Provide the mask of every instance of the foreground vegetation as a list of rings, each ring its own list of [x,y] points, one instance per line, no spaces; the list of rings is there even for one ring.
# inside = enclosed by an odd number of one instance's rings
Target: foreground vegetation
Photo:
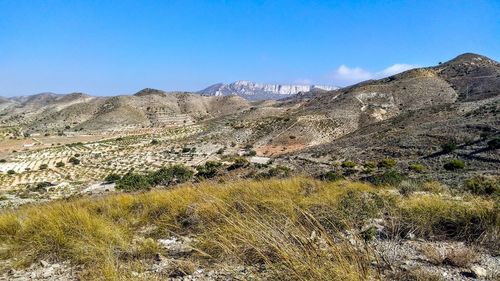
[[[195,184],[186,184],[173,189],[158,189],[142,193],[115,194],[99,198],[77,198],[7,211],[0,214],[0,239],[1,259],[8,260],[7,267],[21,268],[39,260],[64,261],[69,260],[74,265],[81,265],[81,278],[88,280],[103,279],[107,280],[140,279],[141,275],[131,275],[132,271],[140,273],[146,271],[146,265],[160,255],[167,255],[158,243],[158,239],[173,237],[193,237],[193,252],[178,259],[178,274],[190,274],[196,267],[215,268],[220,265],[240,265],[263,268],[262,279],[322,280],[363,280],[379,278],[379,268],[373,266],[379,258],[370,248],[368,241],[378,235],[371,225],[375,219],[383,219],[387,236],[396,239],[410,235],[433,240],[457,240],[487,244],[498,251],[498,235],[500,227],[497,197],[469,195],[460,198],[454,197],[436,183],[421,183],[420,188],[427,192],[399,192],[392,187],[340,180],[332,182],[303,178],[276,180],[207,181]]]

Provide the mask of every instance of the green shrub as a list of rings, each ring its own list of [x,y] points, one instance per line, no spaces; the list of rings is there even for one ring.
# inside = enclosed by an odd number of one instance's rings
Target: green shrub
[[[355,163],[351,161],[344,161],[341,165],[342,167],[347,168],[352,168],[356,167],[356,163]]]
[[[379,162],[378,163],[378,167],[381,168],[391,168],[395,166],[396,165],[396,161],[393,159],[387,158]]]
[[[41,164],[39,167],[40,170],[44,170],[48,168],[48,165],[46,164]]]
[[[441,147],[442,152],[445,153],[449,153],[453,151],[457,148],[457,144],[455,140],[451,140],[447,142],[442,144]]]
[[[215,177],[219,172],[223,164],[219,162],[213,161],[208,161],[204,164],[196,167],[197,172],[196,176],[201,179],[206,179]]]
[[[153,139],[150,144],[152,145],[156,145],[159,144],[159,141],[155,139]]]
[[[477,176],[467,180],[465,184],[467,190],[474,194],[490,196],[491,195],[500,195],[500,181],[496,178],[492,178],[481,176]]]
[[[233,163],[228,167],[228,170],[232,170],[248,166],[249,163],[247,159],[243,157],[235,157],[237,158],[233,159]]]
[[[107,175],[104,180],[107,183],[114,183],[120,180],[121,178],[121,176],[115,173],[110,173],[112,174]]]
[[[147,190],[149,189],[151,185],[147,176],[133,173],[126,173],[121,179],[116,182],[116,188],[120,190],[126,191],[130,191]]]
[[[257,154],[255,150],[252,150],[248,152],[248,156],[255,156]]]
[[[13,175],[17,173],[13,170],[8,170],[7,173],[9,175]]]
[[[320,179],[325,181],[329,181],[332,182],[341,180],[345,179],[344,176],[339,174],[334,171],[330,171],[325,173],[321,175],[320,174]]]
[[[65,165],[65,163],[61,161],[59,162],[57,162],[55,166],[59,168],[62,167],[66,166]]]
[[[422,172],[427,168],[424,165],[416,163],[412,164],[409,165],[409,170],[420,173],[421,172]]]
[[[149,175],[149,180],[151,185],[155,186],[159,185],[168,186],[173,184],[182,183],[192,179],[194,172],[190,169],[182,165],[174,165],[169,167],[163,167],[157,171]]]
[[[465,165],[464,161],[463,161],[459,159],[452,159],[454,160],[450,160],[448,163],[444,164],[444,168],[447,170],[452,171],[462,169],[464,169]]]
[[[8,161],[5,159],[0,159],[0,163],[5,163]]]
[[[404,178],[400,173],[394,170],[389,170],[391,171],[384,172],[384,173],[373,176],[373,178],[372,183],[373,183],[378,186],[385,185],[394,186],[398,186]]]

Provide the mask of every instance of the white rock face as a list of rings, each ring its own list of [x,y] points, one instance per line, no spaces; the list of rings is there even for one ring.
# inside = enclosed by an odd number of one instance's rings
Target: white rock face
[[[332,86],[308,85],[291,85],[269,84],[264,84],[247,81],[238,81],[230,84],[225,84],[221,83],[213,85],[205,89],[198,92],[199,94],[207,96],[220,96],[237,95],[245,98],[254,100],[273,99],[279,99],[303,92],[308,92],[312,90],[324,90],[329,91],[338,89],[338,87]]]

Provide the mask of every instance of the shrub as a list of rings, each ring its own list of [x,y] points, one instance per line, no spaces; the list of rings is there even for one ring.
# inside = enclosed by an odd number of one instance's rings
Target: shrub
[[[427,168],[424,165],[416,163],[412,164],[409,165],[409,170],[419,173],[424,171]]]
[[[394,170],[390,170],[381,174],[376,175],[372,177],[370,181],[374,184],[378,186],[385,185],[394,186],[398,186],[404,178],[400,173]]]
[[[248,152],[248,156],[255,156],[257,154],[255,150],[251,150]]]
[[[381,168],[391,168],[395,166],[396,165],[396,161],[393,159],[387,158],[379,162],[378,163],[378,167]]]
[[[219,172],[221,167],[222,167],[222,163],[214,161],[208,161],[204,164],[196,167],[197,172],[196,176],[199,178],[204,179],[212,178],[216,176]]]
[[[186,153],[191,152],[191,148],[187,147],[183,147],[182,152],[182,153]]]
[[[345,179],[344,176],[339,174],[334,171],[330,171],[325,173],[319,176],[321,180],[333,182]]]
[[[8,161],[5,159],[0,159],[0,163],[5,163]]]
[[[79,159],[75,157],[71,157],[68,161],[68,162],[73,164],[74,165],[78,165],[80,164],[80,160]]]
[[[477,176],[467,180],[465,184],[467,190],[474,194],[490,196],[488,195],[500,195],[500,181],[496,178],[492,178],[481,176]]]
[[[116,182],[116,188],[120,190],[127,191],[132,191],[145,190],[149,189],[151,185],[147,176],[137,174],[133,173],[126,173],[121,179]]]
[[[13,170],[8,170],[7,173],[9,175],[13,175],[17,173]]]
[[[341,165],[342,167],[347,168],[352,168],[356,167],[356,163],[355,163],[351,161],[344,161]]]
[[[449,153],[453,151],[457,148],[457,144],[455,140],[451,140],[447,142],[442,144],[441,147],[442,152],[445,153]]]
[[[57,162],[55,166],[59,168],[62,167],[66,166],[65,165],[65,163],[61,161],[59,162]]]
[[[168,186],[173,184],[182,183],[192,179],[193,175],[193,171],[187,167],[180,165],[174,165],[167,167],[163,167],[149,175],[149,180],[151,185],[155,186],[159,185]]]
[[[40,170],[44,170],[48,168],[48,165],[46,164],[41,164],[39,167]]]
[[[151,145],[155,145],[159,144],[159,141],[155,139],[153,139],[150,143]]]
[[[115,173],[110,173],[112,174],[107,175],[104,180],[107,183],[114,183],[120,180],[121,178],[121,176]]]
[[[500,138],[495,138],[487,142],[488,147],[491,149],[499,149],[500,147]]]
[[[465,165],[464,161],[463,161],[459,159],[454,159],[452,160],[451,160],[443,166],[446,170],[452,171],[462,169],[464,169]]]
[[[232,170],[248,166],[249,163],[247,159],[243,157],[236,157],[233,161],[233,162],[228,168],[228,170]]]
[[[220,155],[224,153],[225,149],[226,148],[220,148],[216,153]]]

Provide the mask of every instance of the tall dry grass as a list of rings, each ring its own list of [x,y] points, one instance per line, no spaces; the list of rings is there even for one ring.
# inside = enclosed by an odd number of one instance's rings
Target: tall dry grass
[[[328,183],[301,177],[281,180],[208,182],[188,184],[169,190],[158,189],[143,193],[110,195],[100,198],[83,198],[24,207],[17,210],[0,212],[0,249],[5,249],[0,258],[14,260],[16,266],[21,267],[41,259],[68,260],[75,265],[83,265],[81,277],[88,280],[119,280],[135,260],[152,258],[159,249],[153,240],[174,235],[188,235],[196,238],[196,252],[191,258],[202,264],[239,264],[264,266],[267,279],[324,280],[364,280],[378,277],[369,264],[377,257],[356,236],[356,231],[373,218],[385,218],[394,231],[412,231],[425,236],[441,233],[439,221],[452,220],[459,233],[479,234],[467,224],[474,218],[474,225],[480,225],[483,232],[494,233],[498,228],[498,204],[491,200],[472,197],[459,201],[436,195],[413,195],[402,197],[394,192],[362,183],[343,181]],[[138,248],[135,241],[138,236],[143,239]],[[351,230],[354,236],[345,237],[346,230]],[[450,236],[460,239],[462,235]]]

